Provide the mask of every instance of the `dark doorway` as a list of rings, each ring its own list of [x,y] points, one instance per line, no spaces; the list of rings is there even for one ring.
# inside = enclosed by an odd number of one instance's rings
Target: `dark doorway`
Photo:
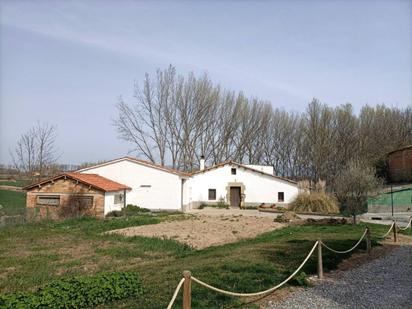
[[[230,187],[230,206],[233,207],[240,208],[241,198],[241,188],[239,187]]]

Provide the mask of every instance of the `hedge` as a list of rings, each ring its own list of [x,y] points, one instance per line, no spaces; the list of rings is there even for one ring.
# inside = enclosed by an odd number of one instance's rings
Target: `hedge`
[[[0,308],[11,308],[16,309],[25,308],[85,308],[107,303],[125,298],[141,296],[143,293],[143,289],[137,274],[130,272],[113,272],[109,273],[102,273],[91,277],[81,276],[53,281],[34,292],[24,292],[0,295]]]

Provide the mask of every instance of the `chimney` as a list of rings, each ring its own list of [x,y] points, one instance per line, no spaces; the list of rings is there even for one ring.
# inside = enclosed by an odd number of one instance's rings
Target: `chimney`
[[[200,171],[203,171],[205,168],[205,159],[203,155],[200,157]]]

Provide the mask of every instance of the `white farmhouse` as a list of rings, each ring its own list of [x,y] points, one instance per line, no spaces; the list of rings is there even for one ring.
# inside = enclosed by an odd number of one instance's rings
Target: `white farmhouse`
[[[264,203],[269,204],[287,205],[295,198],[298,193],[297,183],[287,179],[273,175],[273,167],[269,166],[249,165],[245,165],[230,161],[213,166],[205,169],[203,158],[202,160],[199,171],[192,174],[189,179],[185,182],[185,194],[184,203],[185,209],[190,209],[197,208],[202,204],[214,204],[220,202],[227,204],[233,207],[257,206]]]
[[[145,161],[128,157],[125,157],[82,169],[76,172],[97,174],[104,177],[125,185],[132,189],[126,193],[125,204],[132,204],[155,210],[176,210],[185,211],[196,208],[203,204],[209,204],[224,203],[234,207],[256,206],[263,203],[272,204],[286,205],[292,201],[298,193],[297,183],[281,177],[275,176],[271,166],[245,165],[230,161],[206,168],[203,158],[200,163],[200,170],[191,174],[184,173]],[[105,209],[105,214],[113,210],[121,210],[122,204],[115,209]],[[107,205],[112,204],[107,201]]]
[[[189,178],[189,175],[175,170],[153,164],[149,162],[128,157],[124,157],[82,169],[76,172],[97,174],[104,177],[128,186],[132,189],[126,193],[125,204],[133,204],[138,206],[155,210],[182,210],[182,201],[183,183],[185,179]],[[105,209],[105,214],[114,210],[119,210],[123,207],[120,205],[115,209],[111,208]]]

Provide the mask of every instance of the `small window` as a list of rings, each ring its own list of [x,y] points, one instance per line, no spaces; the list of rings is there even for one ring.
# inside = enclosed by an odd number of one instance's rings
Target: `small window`
[[[284,202],[284,192],[278,192],[278,202]]]
[[[209,189],[208,192],[208,199],[211,200],[216,200],[216,189]]]
[[[236,175],[236,168],[232,168],[231,170],[231,174],[234,175]]]
[[[120,204],[124,202],[124,196],[121,192],[120,194],[115,194],[114,197],[114,204]]]
[[[76,207],[79,211],[82,211],[90,209],[93,207],[93,196],[73,196],[71,201],[72,205]]]
[[[59,206],[60,204],[60,196],[56,195],[54,196],[37,196],[37,205],[55,206]]]

